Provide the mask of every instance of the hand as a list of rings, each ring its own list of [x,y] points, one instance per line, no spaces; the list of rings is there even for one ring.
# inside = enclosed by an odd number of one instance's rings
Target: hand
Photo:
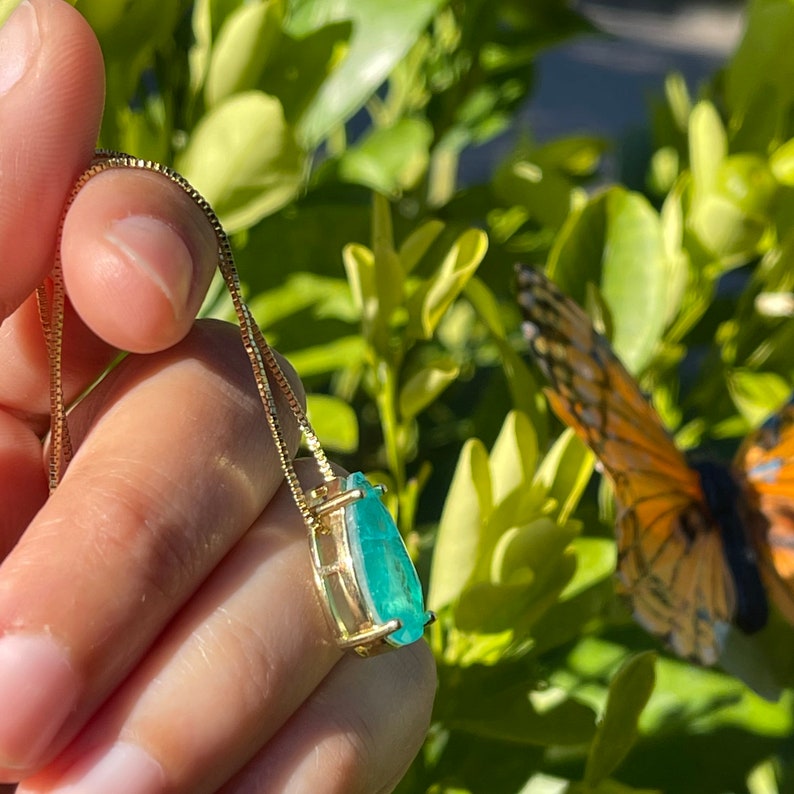
[[[63,230],[63,266],[68,295],[64,358],[66,399],[73,400],[95,381],[120,348],[134,351],[79,403],[70,420],[76,454],[59,488],[48,500],[41,437],[47,430],[49,374],[33,292],[52,267],[59,217],[70,188],[91,158],[102,106],[102,59],[92,33],[78,13],[62,0],[32,0],[18,8],[0,34],[0,195],[4,196],[0,223],[0,488],[0,748],[0,781],[22,781],[17,792],[131,793],[384,792],[392,789],[419,748],[427,725],[434,687],[432,657],[423,642],[368,661],[342,655],[333,643],[312,580],[306,532],[284,482],[237,330],[221,323],[193,321],[216,264],[214,235],[201,211],[170,181],[148,172],[109,171],[91,179],[70,207]],[[307,488],[318,479],[312,463],[298,462]],[[299,435],[289,419],[283,423],[293,450]]]

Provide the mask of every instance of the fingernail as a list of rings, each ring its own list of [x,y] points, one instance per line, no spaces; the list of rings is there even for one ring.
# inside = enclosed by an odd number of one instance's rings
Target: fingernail
[[[43,754],[76,705],[78,694],[76,678],[63,649],[50,636],[20,635],[5,635],[0,640],[0,766],[10,769],[24,769],[33,766]]]
[[[27,69],[39,45],[39,30],[35,10],[28,0],[24,0],[14,11],[0,30],[0,95],[7,93],[19,80]]]
[[[165,788],[165,777],[161,765],[139,746],[124,742],[118,742],[107,749],[103,749],[83,761],[77,762],[54,787],[47,787],[48,794],[129,794],[160,794]],[[24,794],[27,790],[23,782],[17,790],[17,794]]]
[[[141,216],[131,216],[112,222],[105,233],[105,239],[118,249],[128,262],[144,273],[162,292],[171,304],[177,315],[183,312],[188,299],[192,283],[193,262],[189,249],[178,233],[167,224],[153,217]]]

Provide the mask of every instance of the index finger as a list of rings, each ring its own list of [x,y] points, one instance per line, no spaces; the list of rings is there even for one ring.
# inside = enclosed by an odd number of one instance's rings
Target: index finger
[[[10,315],[43,280],[51,268],[62,207],[76,179],[90,161],[98,133],[102,109],[104,75],[101,50],[89,26],[82,16],[63,0],[23,0],[0,31],[0,128],[3,132],[3,144],[0,148],[0,273],[0,321]]]

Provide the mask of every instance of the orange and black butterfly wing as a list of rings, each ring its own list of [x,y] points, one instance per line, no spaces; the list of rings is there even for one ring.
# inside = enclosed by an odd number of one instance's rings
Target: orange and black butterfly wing
[[[753,541],[763,579],[770,597],[787,620],[794,625],[794,395],[784,407],[744,440],[734,461],[736,478],[743,484],[745,499],[745,521]]]
[[[522,327],[540,369],[550,382],[549,401],[556,414],[579,435],[595,454],[614,488],[617,505],[618,572],[623,592],[630,598],[636,619],[648,630],[665,638],[679,655],[712,665],[720,651],[719,627],[732,621],[736,600],[734,586],[724,558],[720,531],[709,516],[698,474],[690,469],[635,382],[617,358],[606,339],[596,332],[586,314],[539,272],[520,266],[517,271],[518,299],[524,318]]]

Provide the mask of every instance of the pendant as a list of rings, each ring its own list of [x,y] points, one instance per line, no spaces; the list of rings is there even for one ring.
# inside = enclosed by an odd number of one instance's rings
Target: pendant
[[[434,614],[425,610],[420,581],[395,523],[381,499],[383,486],[373,487],[361,472],[325,483],[307,494],[307,505],[318,520],[310,534],[311,552],[315,576],[331,625],[336,629],[338,646],[366,656],[413,643],[422,637],[425,627],[435,620]]]

